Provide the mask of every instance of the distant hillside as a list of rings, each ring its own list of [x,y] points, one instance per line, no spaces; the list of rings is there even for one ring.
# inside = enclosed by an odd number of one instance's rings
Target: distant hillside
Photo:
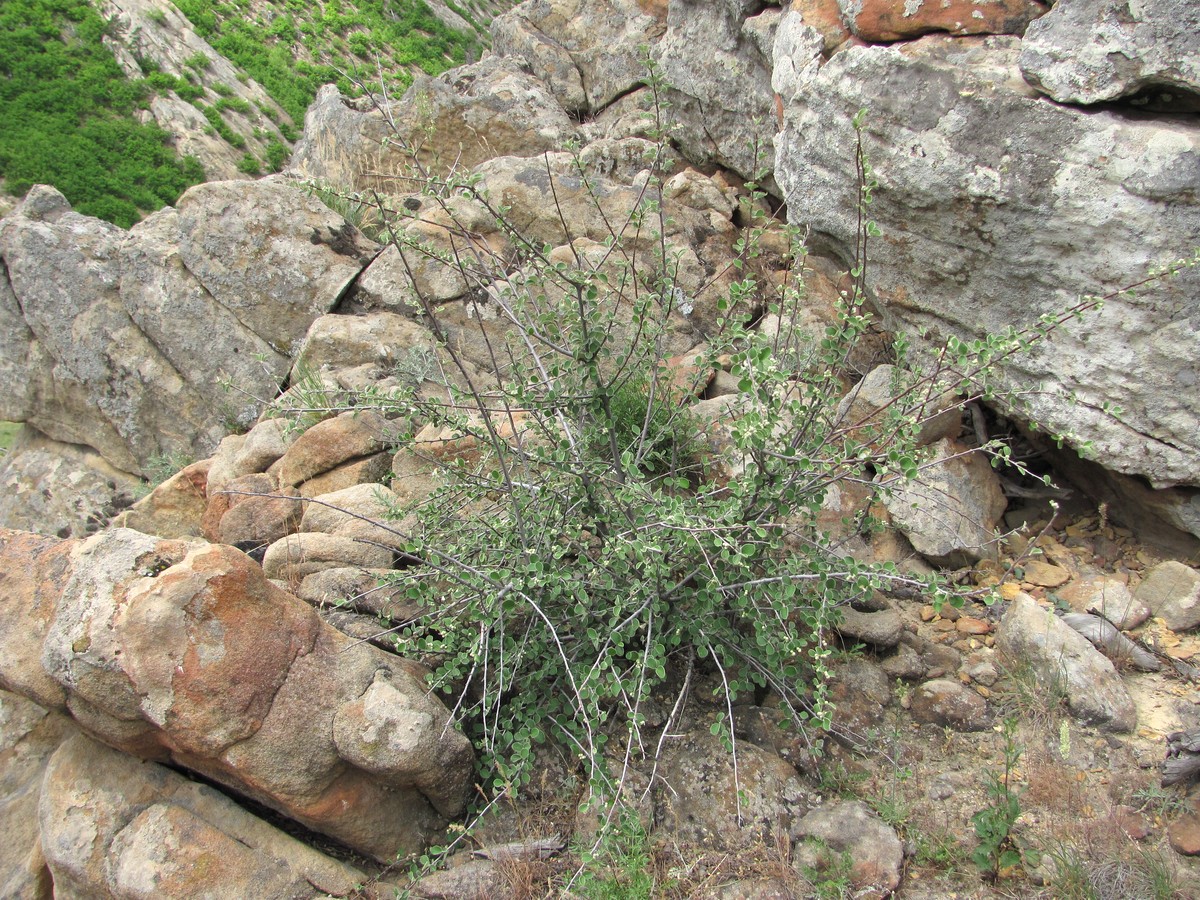
[[[256,176],[282,167],[302,126],[304,113],[321,85],[333,82],[351,96],[367,89],[401,93],[419,72],[434,74],[481,55],[492,16],[513,5],[512,0],[446,0],[428,4],[420,0],[105,0],[3,0],[0,13],[0,189],[19,197],[34,183],[50,183],[63,192],[77,210],[127,227],[152,210],[174,202],[186,187],[204,180]]]

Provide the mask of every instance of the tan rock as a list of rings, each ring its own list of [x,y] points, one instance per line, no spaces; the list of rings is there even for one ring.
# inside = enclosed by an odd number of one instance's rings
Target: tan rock
[[[166,538],[183,538],[203,535],[202,521],[207,505],[207,475],[212,460],[203,460],[187,466],[156,487],[151,493],[113,521],[113,527],[124,527]]]
[[[322,854],[249,814],[221,793],[157,765],[136,760],[80,735],[65,743],[51,759],[43,790],[41,824],[47,857],[54,876],[56,896],[117,897],[254,896],[282,900],[309,895],[315,889],[334,897],[351,896],[365,875]]]
[[[300,494],[305,497],[316,497],[348,488],[362,483],[375,484],[384,480],[387,476],[392,460],[392,455],[388,452],[382,452],[347,462],[312,478],[300,485]]]
[[[1054,588],[1065,584],[1071,579],[1071,574],[1067,569],[1047,562],[1043,560],[1034,559],[1027,562],[1025,568],[1024,581],[1032,585],[1050,588]]]
[[[306,576],[325,569],[353,566],[363,568],[390,568],[393,560],[392,548],[376,546],[349,537],[318,532],[302,532],[289,535],[277,541],[268,548],[263,560],[263,570],[267,577],[297,584]]]
[[[301,435],[269,470],[278,477],[279,484],[295,486],[348,462],[379,453],[395,440],[402,429],[374,411],[348,412],[315,424]]]

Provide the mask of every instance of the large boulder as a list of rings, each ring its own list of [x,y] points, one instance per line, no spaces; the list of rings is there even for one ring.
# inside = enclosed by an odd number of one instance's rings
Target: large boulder
[[[577,114],[593,114],[636,87],[647,74],[642,48],[658,39],[665,30],[666,6],[629,0],[528,0],[492,21],[492,50],[499,55],[522,58],[546,83],[565,110]]]
[[[1008,411],[1060,435],[1116,472],[1149,480],[1157,488],[1200,484],[1200,366],[1200,310],[1191,300],[1200,290],[1200,268],[1133,296],[1114,292],[1142,281],[1155,261],[1182,256],[1200,243],[1200,130],[1191,119],[1134,117],[1115,110],[1083,111],[1051,103],[1026,86],[1017,63],[1022,44],[1015,38],[930,38],[894,46],[849,47],[822,65],[809,43],[802,59],[777,57],[776,85],[785,105],[785,126],[777,141],[776,171],[793,223],[813,228],[813,242],[851,260],[858,226],[854,115],[865,106],[870,111],[860,136],[878,182],[869,211],[883,235],[870,243],[868,280],[889,327],[904,330],[926,349],[950,334],[965,339],[1038,327],[1040,316],[1072,309],[1082,294],[1111,295],[1103,311],[1067,323],[1029,350],[997,362],[1006,385],[1029,393]],[[1110,403],[1124,410],[1119,418],[1107,413]]]
[[[53,441],[26,425],[21,429],[8,454],[0,460],[0,527],[34,531],[63,537],[84,535],[100,529],[115,515],[132,504],[143,488],[142,480],[115,468],[90,447]]]
[[[1134,3],[1123,0],[1058,0],[1049,13],[1028,27],[1018,63],[1026,79],[1053,99],[1065,103],[1092,104],[1143,95],[1137,99],[1169,109],[1199,109],[1200,101],[1200,6],[1191,0],[1144,0]]]
[[[306,116],[304,135],[296,147],[288,171],[348,191],[380,190],[386,193],[405,193],[421,187],[426,175],[442,178],[454,169],[465,170],[498,155],[533,155],[559,147],[576,135],[576,127],[543,82],[529,73],[520,60],[490,57],[476,64],[460,67],[433,78],[419,77],[398,101],[345,100],[332,85],[322,88]]]
[[[671,102],[672,137],[689,160],[698,165],[717,164],[728,168],[745,178],[756,178],[771,166],[776,115],[771,83],[772,49],[781,15],[780,8],[741,0],[669,0],[666,34],[651,51],[665,84],[664,94]],[[774,180],[767,174],[764,184],[773,188]]]
[[[68,711],[85,730],[111,746],[147,758],[184,766],[253,798],[368,855],[385,860],[421,847],[448,818],[462,811],[473,755],[468,740],[448,725],[448,712],[425,691],[422,667],[350,639],[321,622],[314,609],[270,583],[255,562],[229,546],[153,538],[125,529],[112,529],[83,542],[59,542],[15,532],[0,532],[0,685],[52,709]]]
[[[32,824],[39,824],[48,867],[54,883],[54,896],[131,898],[140,897],[226,897],[251,896],[281,900],[318,895],[334,897],[359,896],[358,887],[365,879],[363,873],[329,857],[257,818],[216,790],[156,764],[148,764],[115,751],[79,734],[61,745],[49,761],[42,789],[40,816],[35,813]]]
[[[27,422],[54,440],[93,447],[117,469],[142,475],[153,456],[207,456],[234,423],[250,424],[289,371],[292,350],[314,319],[330,310],[377,249],[336,214],[292,186],[268,181],[209,183],[190,189],[175,207],[151,215],[128,232],[72,211],[64,197],[52,188],[36,186],[16,210],[0,222],[0,269],[7,277],[0,291],[0,324],[7,325],[0,388],[6,418]]]

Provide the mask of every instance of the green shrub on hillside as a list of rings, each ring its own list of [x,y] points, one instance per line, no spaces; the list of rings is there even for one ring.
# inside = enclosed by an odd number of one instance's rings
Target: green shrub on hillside
[[[203,180],[203,171],[195,158],[179,159],[168,143],[168,135],[156,126],[138,124],[133,114],[146,100],[148,84],[129,81],[101,40],[106,24],[86,0],[6,0],[0,7],[0,122],[0,173],[10,194],[21,195],[34,183],[48,183],[60,190],[78,211],[129,227],[145,213],[174,202],[186,188]]]

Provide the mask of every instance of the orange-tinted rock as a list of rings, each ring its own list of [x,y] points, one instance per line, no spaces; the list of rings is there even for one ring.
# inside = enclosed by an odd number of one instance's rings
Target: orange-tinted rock
[[[378,453],[395,440],[402,428],[370,410],[354,413],[346,413],[318,423],[307,430],[293,443],[269,471],[278,475],[279,484],[296,486],[316,476],[329,471],[347,462]]]
[[[838,0],[793,0],[789,11],[800,15],[804,24],[816,29],[822,35],[825,53],[830,52],[852,36],[844,23]]]
[[[902,40],[933,32],[947,32],[954,35],[981,34],[1022,34],[1029,23],[1046,12],[1045,6],[1032,0],[862,0],[861,9],[856,13],[847,10],[846,17],[854,34],[865,41],[880,42]]]
[[[118,527],[127,527],[146,533],[168,538],[192,537],[202,534],[202,520],[207,506],[206,485],[211,460],[203,460],[186,466],[156,487],[145,497],[116,519],[113,524]]]
[[[159,539],[128,529],[109,529],[82,543],[0,531],[0,674],[3,684],[59,709],[66,707],[82,728],[112,746],[145,758],[167,760],[202,773],[356,849],[386,861],[422,847],[445,822],[445,811],[458,809],[470,778],[473,755],[465,736],[447,727],[448,712],[426,692],[420,667],[352,640],[323,623],[311,607],[272,584],[248,556],[227,545]],[[348,721],[353,722],[360,698],[371,708],[358,716],[369,726],[402,724],[404,752],[359,739],[341,752],[334,738],[334,718],[342,707],[352,706]],[[164,834],[187,823],[159,816],[150,832]]]
[[[43,669],[41,662],[43,642],[52,625],[58,601],[71,574],[71,551],[79,542],[2,529],[0,533],[0,687],[28,697],[46,708],[61,710],[65,707],[66,690]]]

